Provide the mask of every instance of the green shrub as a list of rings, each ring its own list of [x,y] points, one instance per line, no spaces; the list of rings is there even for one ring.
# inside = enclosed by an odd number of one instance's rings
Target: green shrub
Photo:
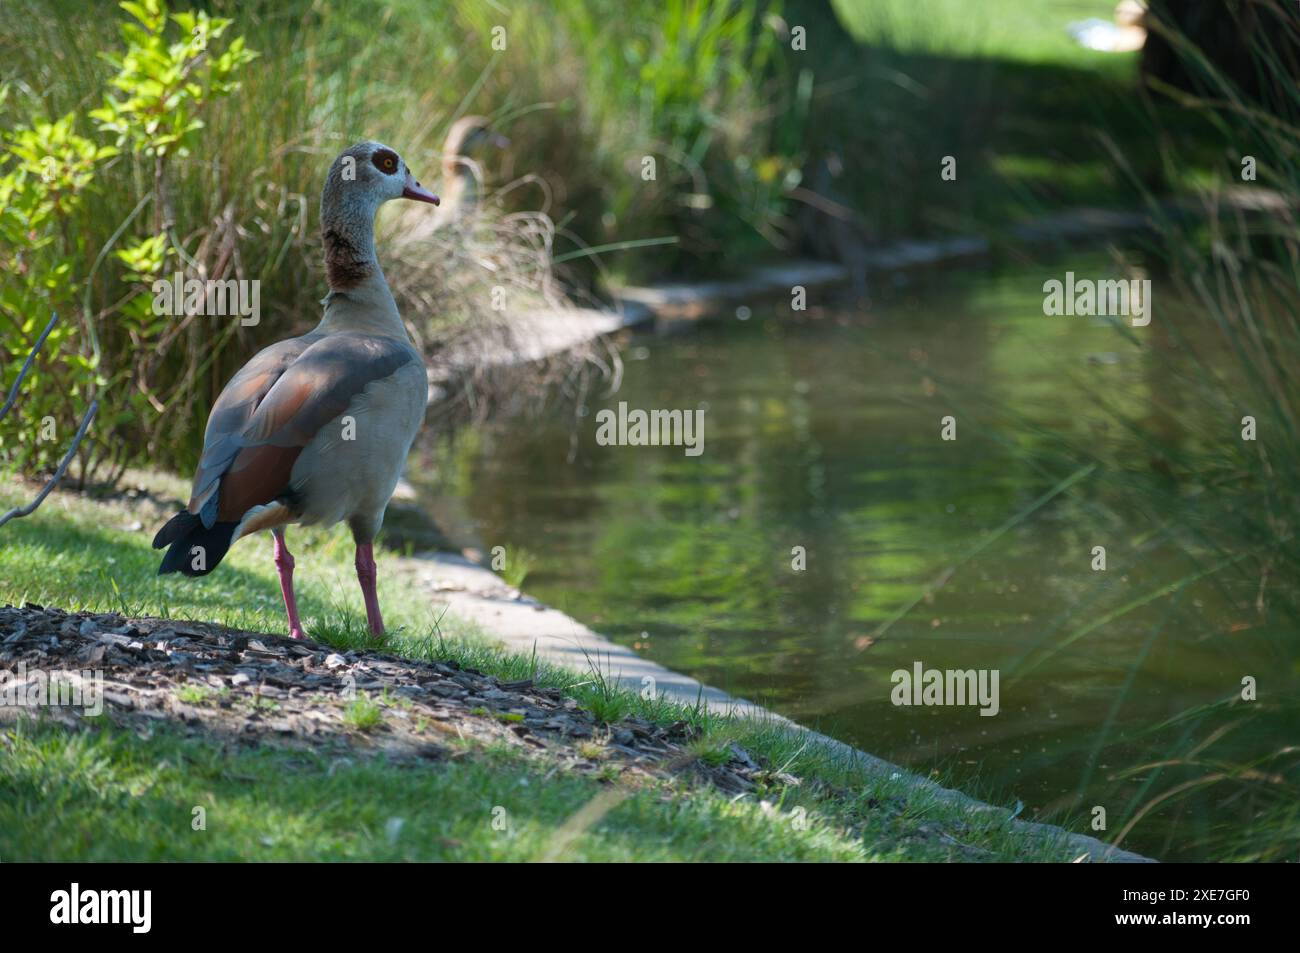
[[[85,243],[75,218],[93,181],[96,164],[114,154],[112,147],[98,145],[74,132],[74,117],[70,114],[54,121],[36,120],[30,126],[11,129],[3,138],[4,155],[0,160],[0,317],[4,340],[19,345],[1,363],[7,390],[55,308],[66,314],[73,306],[75,271],[84,257]],[[66,320],[55,326],[27,380],[24,393],[0,435],[0,455],[27,468],[52,468],[77,425],[80,409],[96,380],[96,355],[85,348],[73,351],[75,328]],[[0,102],[8,91],[0,88]]]
[[[13,379],[52,310],[63,315],[26,384],[14,427],[0,434],[0,447],[9,463],[29,471],[51,468],[90,399],[100,393],[106,408],[80,453],[82,481],[102,471],[110,483],[140,451],[154,452],[176,426],[169,379],[155,370],[170,357],[178,339],[178,320],[152,314],[147,288],[171,260],[189,257],[175,229],[168,188],[168,161],[187,155],[204,123],[198,116],[208,100],[235,91],[234,73],[253,57],[238,37],[219,53],[213,45],[231,23],[199,12],[169,15],[164,0],[120,4],[133,19],[119,25],[125,52],[101,54],[117,70],[102,108],[89,111],[99,133],[117,137],[111,145],[77,132],[85,123],[73,111],[52,122],[41,119],[11,128],[4,136],[0,168],[0,319],[6,328],[5,380]],[[134,207],[109,230],[103,214],[91,206],[105,194],[109,160],[132,169],[126,196]],[[114,252],[127,287],[111,281],[110,301],[95,300],[95,280],[117,241],[128,242]],[[124,240],[145,205],[153,206],[153,225],[144,236]],[[169,43],[169,21],[180,29],[181,38]],[[191,362],[204,360],[202,350],[188,356]]]

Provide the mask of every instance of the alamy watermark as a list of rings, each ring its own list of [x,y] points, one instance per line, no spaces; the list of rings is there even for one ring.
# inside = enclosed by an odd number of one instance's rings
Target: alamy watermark
[[[1151,279],[1098,279],[1076,278],[1074,272],[1068,271],[1063,282],[1058,279],[1048,279],[1042,289],[1044,293],[1043,314],[1051,316],[1058,315],[1100,317],[1130,316],[1133,327],[1146,327],[1151,321]]]
[[[51,923],[62,925],[90,924],[94,925],[115,924],[130,925],[134,934],[150,933],[152,890],[82,890],[78,882],[72,882],[69,890],[56,890],[50,895],[51,909],[49,917]]]
[[[891,700],[895,706],[980,706],[980,716],[994,716],[1000,711],[999,688],[1000,670],[979,669],[955,670],[925,669],[922,662],[916,660],[911,671],[904,669],[895,670],[890,677],[895,686],[891,691]]]
[[[596,440],[600,446],[682,446],[687,457],[701,456],[704,445],[704,409],[686,410],[629,410],[626,401],[620,401],[617,410],[603,409],[596,414],[597,427]]]
[[[103,712],[103,673],[99,670],[76,671],[58,670],[49,672],[39,669],[28,670],[25,662],[19,662],[15,671],[0,670],[0,707],[66,707],[81,708],[86,715],[97,716]]]
[[[182,272],[175,272],[171,280],[161,279],[154,281],[151,287],[154,297],[152,306],[155,316],[201,315],[206,316],[239,316],[241,326],[256,326],[260,321],[260,279],[213,279],[185,278]]]

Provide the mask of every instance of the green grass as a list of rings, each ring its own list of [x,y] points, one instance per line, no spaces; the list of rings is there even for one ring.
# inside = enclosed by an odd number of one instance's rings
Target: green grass
[[[384,647],[411,657],[448,659],[509,679],[531,677],[567,692],[605,721],[635,715],[665,724],[686,719],[700,730],[690,749],[703,765],[720,763],[732,741],[768,763],[773,779],[752,796],[738,798],[682,781],[622,784],[618,765],[608,762],[594,779],[554,769],[501,746],[464,742],[448,760],[418,765],[277,748],[239,749],[162,726],[146,739],[97,718],[82,732],[30,720],[0,730],[0,858],[7,860],[421,859],[760,860],[1070,860],[1074,854],[1059,837],[1032,836],[1008,827],[1006,810],[972,812],[948,803],[904,775],[882,776],[776,723],[739,719],[614,688],[600,673],[545,669],[529,656],[504,653],[435,611],[394,565],[395,557],[380,555],[385,614],[397,630]],[[273,566],[265,547],[243,545],[208,580],[178,586],[152,575],[158,555],[147,546],[149,530],[116,529],[138,514],[130,507],[57,492],[35,516],[7,525],[0,554],[0,601],[200,619],[262,631],[284,631]],[[337,533],[300,533],[295,548],[307,632],[341,648],[368,645],[359,600],[333,601],[351,560]],[[363,694],[352,703],[346,722],[360,734],[374,729],[383,718],[384,702]],[[216,702],[218,693],[187,686],[183,700],[192,705]],[[175,480],[133,473],[162,494],[179,488]],[[206,809],[207,831],[190,828],[196,806]],[[493,828],[494,809],[504,809],[506,830]],[[6,507],[22,495],[6,487],[0,501]]]
[[[504,554],[499,572],[503,580],[509,585],[520,589],[536,561],[536,557],[528,550],[522,547],[514,546],[504,547]]]
[[[960,816],[951,808],[897,780],[877,778],[832,798],[790,787],[768,796],[741,798],[672,782],[612,788],[605,781],[547,769],[503,747],[486,747],[433,764],[406,764],[277,748],[238,749],[184,737],[164,726],[145,738],[100,724],[78,733],[26,721],[0,732],[0,858],[7,860],[155,861],[162,860],[536,860],[553,855],[578,812],[608,805],[608,812],[582,827],[558,859],[600,861],[826,861],[1067,860],[1073,856],[1062,842],[1006,829],[1006,813]],[[196,807],[204,809],[206,830],[195,830]]]
[[[5,860],[401,860],[524,861],[545,857],[569,816],[610,789],[595,780],[543,771],[502,749],[430,766],[399,767],[365,759],[334,760],[318,754],[270,749],[231,751],[159,731],[147,740],[103,727],[75,734],[25,725],[3,735],[4,758],[0,771],[0,856]],[[710,792],[665,800],[657,789],[634,792],[569,845],[562,858],[598,861],[763,860],[839,861],[898,858],[903,850],[871,851],[862,841],[815,819],[806,832],[773,819],[754,802],[740,803]],[[206,812],[206,830],[193,830],[196,807]]]
[[[833,7],[857,39],[874,46],[887,46],[904,52],[999,57],[1029,62],[1074,62],[1095,67],[1116,56],[1089,50],[1074,42],[1065,29],[1069,23],[1094,18],[1112,20],[1115,4],[1112,0],[1036,0],[1030,4],[1016,0],[984,0],[978,4],[962,0],[833,0]],[[1120,54],[1121,63],[1131,59]]]
[[[355,699],[344,710],[344,722],[354,730],[365,733],[373,731],[381,726],[384,721],[383,710],[381,706],[367,695],[362,694]]]
[[[221,692],[210,686],[199,683],[186,683],[178,688],[176,694],[178,699],[186,704],[197,705],[207,704],[220,696]]]

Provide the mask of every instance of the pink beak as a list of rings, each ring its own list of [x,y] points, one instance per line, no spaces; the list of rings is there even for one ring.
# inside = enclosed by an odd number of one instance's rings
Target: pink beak
[[[438,197],[423,187],[408,170],[402,195],[403,198],[439,205],[440,201]]]

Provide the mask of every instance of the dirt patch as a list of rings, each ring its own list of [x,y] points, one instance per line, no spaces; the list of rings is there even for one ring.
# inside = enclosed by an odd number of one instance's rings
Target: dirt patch
[[[247,745],[267,744],[372,753],[396,759],[436,760],[463,756],[478,744],[505,743],[550,763],[606,778],[680,778],[707,783],[732,794],[754,791],[760,783],[798,784],[796,778],[771,772],[739,745],[703,761],[688,749],[698,730],[685,720],[663,726],[632,717],[604,725],[571,698],[530,681],[506,682],[451,661],[421,662],[376,651],[342,651],[318,642],[243,631],[212,624],[94,613],[72,613],[30,604],[0,608],[0,723],[33,713],[75,728],[101,704],[104,718],[133,730],[148,731],[150,726],[168,722],[187,734]],[[83,692],[75,705],[57,697],[53,682],[80,684]]]

